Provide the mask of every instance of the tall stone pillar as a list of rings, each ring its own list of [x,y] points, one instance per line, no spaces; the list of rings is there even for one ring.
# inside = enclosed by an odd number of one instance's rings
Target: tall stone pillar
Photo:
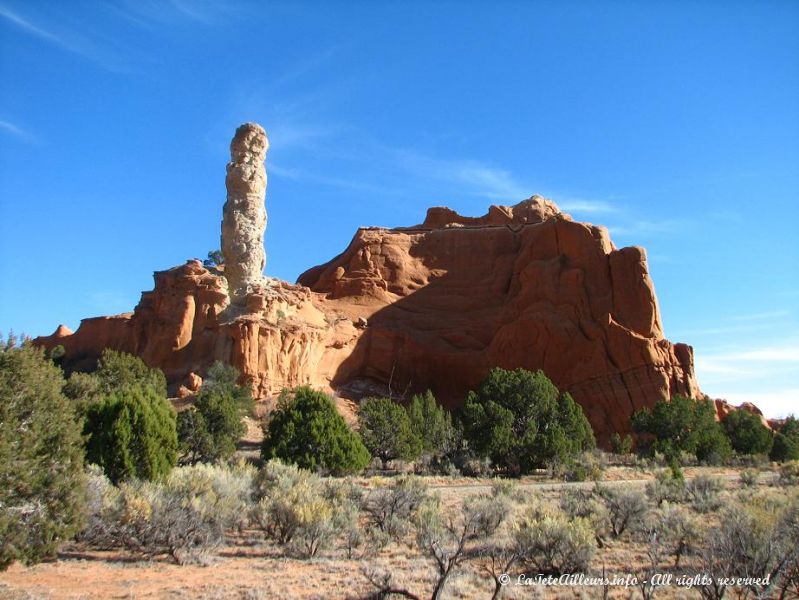
[[[228,285],[231,303],[240,305],[244,304],[247,294],[263,284],[263,271],[266,261],[264,238],[267,220],[265,197],[267,178],[264,162],[269,145],[265,130],[259,124],[245,123],[238,128],[231,143],[231,160],[228,164],[226,177],[227,199],[223,209],[223,218],[221,228],[221,243],[224,260],[224,270]]]

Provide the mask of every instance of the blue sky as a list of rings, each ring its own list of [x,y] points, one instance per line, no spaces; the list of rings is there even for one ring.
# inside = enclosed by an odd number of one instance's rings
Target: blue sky
[[[293,281],[302,271],[341,252],[359,225],[399,226],[420,223],[428,206],[445,204],[465,214],[483,214],[490,203],[511,204],[537,193],[550,197],[577,219],[607,225],[617,245],[643,245],[648,253],[668,338],[694,345],[700,386],[711,396],[758,403],[769,416],[799,411],[799,5],[795,2],[255,2],[118,0],[57,2],[0,0],[0,231],[5,271],[0,280],[0,330],[46,335],[62,322],[75,329],[83,317],[129,311],[152,285],[152,274],[218,247],[228,141],[237,125],[250,119],[264,124],[270,137],[266,273]]]

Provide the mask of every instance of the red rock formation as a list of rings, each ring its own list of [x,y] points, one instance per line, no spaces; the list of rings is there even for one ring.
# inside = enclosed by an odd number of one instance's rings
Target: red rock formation
[[[313,305],[314,294],[306,288],[272,280],[263,294],[248,296],[248,304],[258,308],[246,311],[230,306],[224,278],[205,269],[199,261],[193,260],[182,266],[154,274],[155,290],[144,293],[134,312],[115,316],[85,319],[73,335],[59,335],[60,330],[51,336],[37,338],[34,343],[50,348],[61,343],[66,351],[63,363],[68,370],[93,370],[103,349],[110,348],[138,355],[148,364],[163,370],[173,392],[185,396],[197,391],[202,380],[195,374],[204,372],[217,359],[233,365],[242,373],[242,381],[251,385],[257,397],[268,397],[284,388],[305,384],[326,386],[332,376],[331,369],[346,357],[348,338],[354,337],[356,330],[352,323],[341,320],[331,325],[321,311]],[[327,351],[332,361],[321,360]]]
[[[354,352],[338,369],[332,385],[343,385],[353,378],[365,377],[391,383],[394,391],[431,389],[451,406],[461,403],[467,391],[477,386],[492,367],[542,369],[561,389],[568,390],[584,408],[600,438],[627,429],[631,412],[677,394],[698,397],[691,347],[664,339],[658,307],[643,248],[615,249],[605,229],[572,221],[535,197],[514,207],[492,207],[484,218],[470,220],[443,209],[432,209],[423,226],[407,229],[360,229],[344,253],[326,265],[308,270],[298,282],[324,294],[352,319],[366,317],[368,324]],[[504,214],[505,224],[494,225]]]
[[[692,348],[665,340],[658,307],[643,248],[615,248],[605,228],[574,222],[551,202],[536,196],[513,207],[491,207],[485,217],[467,218],[445,208],[430,209],[422,226],[396,229],[360,228],[344,254],[301,275],[298,286],[272,279],[231,306],[227,283],[219,271],[209,271],[198,261],[155,274],[155,290],[144,293],[133,313],[84,320],[74,335],[61,326],[54,335],[34,340],[45,347],[65,346],[65,368],[91,370],[104,347],[126,351],[163,370],[173,391],[191,394],[192,374],[204,374],[215,359],[234,365],[259,398],[266,398],[286,387],[309,383],[355,396],[387,388],[395,393],[431,389],[449,407],[462,403],[467,391],[477,386],[492,367],[541,369],[583,406],[601,442],[615,431],[626,431],[631,412],[677,394],[701,397],[694,375]]]
[[[765,418],[765,417],[760,409],[752,403],[748,402],[744,402],[736,407],[723,399],[715,399],[713,400],[716,412],[716,421],[722,421],[732,412],[736,410],[743,410],[759,417],[762,423],[767,427],[771,429],[776,429],[773,422]]]

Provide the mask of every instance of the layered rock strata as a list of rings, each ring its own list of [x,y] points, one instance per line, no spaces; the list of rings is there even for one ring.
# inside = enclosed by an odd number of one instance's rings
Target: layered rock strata
[[[695,397],[701,394],[695,378],[691,346],[671,343],[664,338],[658,305],[642,247],[616,249],[604,228],[572,221],[548,201],[534,197],[513,207],[492,207],[485,217],[472,219],[439,209],[431,210],[422,226],[396,230],[360,229],[346,251],[329,263],[309,270],[298,279],[301,284],[324,294],[352,318],[365,317],[368,323],[356,349],[339,370],[334,386],[359,376],[390,383],[393,391],[431,389],[452,407],[462,402],[468,390],[477,386],[492,367],[542,369],[561,389],[568,390],[585,410],[600,436],[626,430],[631,412],[677,393]]]

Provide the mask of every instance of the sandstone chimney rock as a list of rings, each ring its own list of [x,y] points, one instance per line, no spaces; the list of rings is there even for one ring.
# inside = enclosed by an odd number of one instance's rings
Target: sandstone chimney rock
[[[248,294],[259,289],[264,283],[263,272],[266,260],[264,238],[267,220],[265,197],[267,178],[264,162],[269,145],[266,133],[261,126],[253,123],[245,123],[238,128],[231,143],[231,160],[228,164],[226,181],[227,199],[223,209],[223,218],[221,228],[221,243],[229,292],[233,304],[244,305]]]

